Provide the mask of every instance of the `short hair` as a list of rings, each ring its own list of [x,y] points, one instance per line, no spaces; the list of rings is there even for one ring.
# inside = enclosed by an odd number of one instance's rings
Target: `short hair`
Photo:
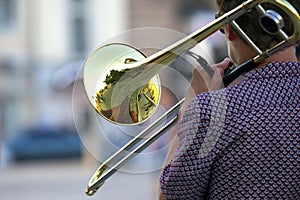
[[[260,15],[256,9],[254,9],[248,13],[247,13],[236,20],[237,23],[244,31],[255,44],[260,48],[264,50],[270,47],[270,46],[274,41],[278,42],[282,40],[280,37],[273,35],[269,34],[262,29],[258,23]],[[217,6],[219,9],[219,16],[231,10],[247,0],[216,0]],[[281,14],[284,20],[285,24],[283,29],[286,33],[291,34],[293,33],[293,25],[289,22],[291,21],[285,13],[278,8],[273,5],[269,4],[264,4],[263,6],[266,10],[271,9]],[[299,13],[300,9],[300,5],[299,0],[289,0],[289,2]]]

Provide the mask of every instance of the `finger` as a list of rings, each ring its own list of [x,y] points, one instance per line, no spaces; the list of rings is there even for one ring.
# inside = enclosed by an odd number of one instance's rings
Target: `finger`
[[[191,84],[193,88],[195,93],[198,94],[202,92],[206,92],[207,91],[212,90],[212,88],[217,89],[217,85],[219,86],[222,81],[222,77],[221,77],[217,67],[216,64],[214,67],[208,66],[205,68],[201,65],[195,68],[193,74],[193,78]],[[209,72],[206,68],[209,67],[210,69],[210,71]]]
[[[195,68],[196,72],[194,72],[194,73],[198,79],[199,80],[201,79],[203,83],[204,84],[208,87],[209,83],[210,85],[211,80],[215,73],[215,69],[214,69],[209,65],[208,65],[205,67],[204,67],[201,65],[200,65]],[[209,71],[208,69],[209,67]]]
[[[210,82],[212,78],[215,74],[216,71],[217,75],[220,74],[223,78],[224,72],[224,70],[229,67],[231,62],[230,58],[225,58],[223,61],[212,66],[208,65],[207,63],[202,65],[202,64],[196,68],[198,71],[203,77],[203,80],[204,78],[206,84],[209,85]]]
[[[229,58],[225,58],[223,61],[214,65],[213,68],[215,71],[215,72],[211,80],[211,84],[210,85],[209,90],[216,90],[220,89],[224,87],[223,80],[224,70],[229,66],[231,61],[230,60]]]
[[[221,73],[222,78],[224,75],[224,70],[228,68],[231,64],[232,63],[230,59],[231,58],[225,58],[223,61],[214,65],[213,68],[216,68],[218,71],[220,75]]]
[[[193,76],[187,94],[189,100],[198,94],[205,92],[209,90],[215,90],[219,89],[223,87],[223,82],[222,78],[224,73],[224,69],[225,69],[229,66],[230,60],[229,58],[225,58],[221,63],[216,64],[212,67],[207,64],[203,64],[206,66],[198,65],[193,71]],[[208,71],[207,68],[211,68]]]
[[[208,83],[209,83],[211,78],[210,75],[207,74],[203,68],[199,66],[200,67],[195,68],[193,72],[193,77],[191,82],[191,86],[196,94],[198,94],[204,92],[208,90]]]

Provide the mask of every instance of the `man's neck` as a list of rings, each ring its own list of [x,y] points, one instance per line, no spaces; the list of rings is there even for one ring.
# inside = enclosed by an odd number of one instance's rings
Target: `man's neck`
[[[298,61],[296,56],[295,47],[290,47],[288,48],[287,48],[282,51],[278,52],[275,54],[266,59],[259,64],[257,68],[261,68],[268,64],[270,62],[284,62],[293,61],[297,62]],[[239,77],[230,84],[229,85],[229,86],[234,85],[238,83],[242,80],[243,80],[243,75]]]
[[[261,62],[258,67],[262,67],[266,65],[267,63],[272,62],[285,62],[292,61],[296,62],[297,60],[295,49],[295,47],[290,47],[285,49],[281,51],[280,51]]]

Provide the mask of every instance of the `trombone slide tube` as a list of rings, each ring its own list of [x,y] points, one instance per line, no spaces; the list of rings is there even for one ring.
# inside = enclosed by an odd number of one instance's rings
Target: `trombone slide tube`
[[[148,127],[114,154],[109,158],[100,166],[91,179],[86,190],[86,195],[92,195],[103,185],[104,181],[108,179],[112,175],[121,167],[125,164],[132,158],[145,149],[155,141],[167,131],[176,124],[178,118],[177,114],[180,107],[185,99],[183,98],[170,109],[163,115],[155,121],[152,125]],[[147,139],[137,147],[121,160],[112,167],[102,174],[105,169],[117,158],[127,150],[131,148],[136,144],[141,141],[143,137],[144,137],[153,131],[166,119],[173,115],[175,115],[162,127],[159,130],[152,134],[152,136]]]

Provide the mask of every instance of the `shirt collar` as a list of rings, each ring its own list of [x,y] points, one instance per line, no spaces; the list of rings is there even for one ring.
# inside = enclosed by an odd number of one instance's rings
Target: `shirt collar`
[[[300,76],[300,63],[298,62],[271,62],[261,68],[258,68],[247,73],[246,73],[244,77],[247,78],[260,78],[279,77],[283,77],[296,76]]]

